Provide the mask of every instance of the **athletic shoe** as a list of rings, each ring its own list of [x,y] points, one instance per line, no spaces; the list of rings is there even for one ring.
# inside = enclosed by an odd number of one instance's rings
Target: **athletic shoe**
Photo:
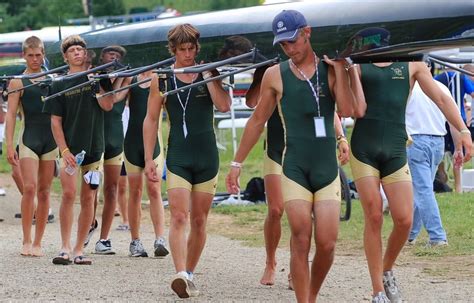
[[[135,257],[148,257],[148,255],[143,246],[143,245],[139,239],[134,239],[136,240],[132,240],[129,247],[130,255],[128,256]]]
[[[97,240],[95,247],[95,252],[96,254],[109,255],[114,255],[115,253],[115,252],[112,248],[110,239],[105,239],[107,240],[102,239],[98,241]]]
[[[414,246],[416,242],[416,239],[409,239],[406,244],[408,246]]]
[[[90,227],[87,237],[84,243],[84,249],[88,245],[93,235],[93,234],[98,227],[98,222],[95,218],[94,223],[94,225]]]
[[[372,297],[372,303],[391,303],[391,302],[388,298],[384,292],[380,292],[378,293]]]
[[[399,287],[393,274],[393,271],[390,270],[383,273],[383,283],[385,292],[387,296],[391,303],[401,303],[402,301],[400,292]]]
[[[448,242],[445,240],[436,241],[432,241],[430,240],[428,244],[429,247],[441,247],[448,246]]]
[[[160,258],[162,258],[168,255],[169,253],[168,249],[166,248],[166,244],[164,239],[161,236],[160,238],[155,240],[154,245],[154,256]]]
[[[195,297],[199,296],[200,292],[199,291],[196,287],[193,281],[188,279],[187,280],[189,296],[191,297]]]
[[[6,192],[4,188],[0,188],[0,196],[5,196],[6,194]]]
[[[174,276],[174,277],[171,283],[171,289],[177,294],[179,298],[184,298],[195,297],[199,295],[199,290],[198,290],[193,282],[186,278],[184,274],[179,273]]]
[[[47,223],[53,223],[55,219],[55,218],[54,214],[50,213],[52,214],[49,214],[47,219]]]

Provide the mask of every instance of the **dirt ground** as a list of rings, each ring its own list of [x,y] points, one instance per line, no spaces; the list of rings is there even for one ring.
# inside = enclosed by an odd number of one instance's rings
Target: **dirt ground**
[[[86,301],[141,302],[150,301],[178,301],[168,285],[174,272],[171,256],[164,259],[128,257],[129,233],[115,230],[120,220],[115,219],[111,236],[113,246],[117,253],[113,256],[90,255],[94,262],[92,266],[55,266],[50,261],[58,252],[60,241],[58,220],[47,226],[43,246],[46,256],[41,258],[23,257],[19,254],[22,239],[21,222],[13,216],[20,208],[20,197],[8,175],[0,175],[0,185],[6,188],[7,195],[0,198],[0,226],[0,302],[49,301],[67,302]],[[278,271],[274,287],[262,286],[258,283],[265,261],[264,248],[251,248],[216,234],[209,234],[207,244],[195,274],[195,282],[202,294],[191,301],[201,302],[295,302],[294,293],[287,289],[289,250],[284,248],[278,250]],[[400,283],[404,299],[408,302],[473,302],[474,276],[474,259],[470,257],[450,257],[433,263],[426,259],[415,259],[403,254],[397,265],[396,274]],[[352,252],[342,248],[337,253],[335,263],[322,289],[319,302],[370,302],[370,281],[363,252]],[[142,226],[142,239],[148,252],[152,251],[154,235],[146,217]],[[223,216],[211,215],[208,223],[213,225],[213,219],[223,225]],[[91,253],[98,238],[97,232],[85,252]],[[52,202],[54,213],[58,214],[59,200],[56,196]],[[74,213],[78,215],[78,204]]]

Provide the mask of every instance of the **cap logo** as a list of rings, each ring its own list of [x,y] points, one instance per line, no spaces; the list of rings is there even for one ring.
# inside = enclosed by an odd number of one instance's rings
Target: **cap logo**
[[[285,26],[283,21],[279,21],[277,24],[277,33],[284,32],[282,31],[287,31],[287,27]]]

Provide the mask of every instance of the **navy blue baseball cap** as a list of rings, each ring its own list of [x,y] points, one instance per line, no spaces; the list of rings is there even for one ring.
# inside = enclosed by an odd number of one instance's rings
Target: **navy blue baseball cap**
[[[274,17],[272,24],[272,28],[274,36],[273,45],[283,41],[295,41],[297,38],[297,34],[299,29],[308,26],[305,17],[299,12],[295,10],[284,10]]]

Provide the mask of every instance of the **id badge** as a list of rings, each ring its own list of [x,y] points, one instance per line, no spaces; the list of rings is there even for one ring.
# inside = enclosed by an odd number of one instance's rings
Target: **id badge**
[[[324,117],[314,117],[315,133],[316,137],[326,137],[326,133],[325,122]]]

